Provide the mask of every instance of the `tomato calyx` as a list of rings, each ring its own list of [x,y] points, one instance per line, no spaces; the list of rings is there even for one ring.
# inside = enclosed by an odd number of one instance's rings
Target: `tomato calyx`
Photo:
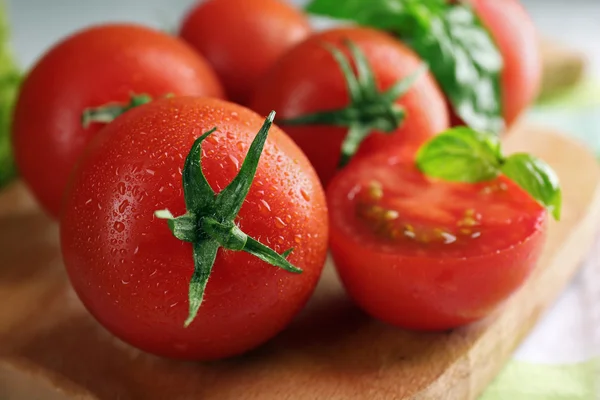
[[[158,218],[167,220],[168,225],[174,236],[180,240],[191,243],[193,247],[194,271],[189,288],[189,314],[184,324],[187,327],[193,322],[201,305],[206,286],[219,248],[235,251],[244,251],[272,265],[292,273],[299,273],[303,271],[286,260],[293,249],[280,254],[244,233],[234,222],[251,187],[262,151],[275,116],[275,112],[271,112],[250,147],[238,174],[225,189],[216,194],[208,183],[202,171],[200,154],[202,142],[218,128],[214,128],[204,134],[195,141],[186,159],[182,173],[184,196],[187,212],[183,216],[175,217],[167,210],[161,210],[154,213]]]
[[[128,104],[110,103],[102,106],[85,109],[82,115],[81,122],[84,129],[86,129],[93,123],[102,123],[106,124],[111,122],[120,115],[131,109],[150,102],[153,100],[152,97],[146,94],[142,94],[138,95],[132,94]]]
[[[356,153],[361,144],[371,133],[375,131],[391,134],[400,127],[406,116],[406,110],[395,102],[406,93],[416,81],[428,68],[425,64],[403,80],[401,80],[384,92],[379,91],[373,71],[363,52],[350,39],[343,42],[350,52],[352,60],[356,68],[357,73],[355,74],[350,61],[341,50],[327,43],[322,45],[330,52],[338,64],[344,76],[350,97],[350,104],[343,109],[319,112],[280,121],[281,125],[331,125],[349,128],[341,148],[340,168],[345,166]]]

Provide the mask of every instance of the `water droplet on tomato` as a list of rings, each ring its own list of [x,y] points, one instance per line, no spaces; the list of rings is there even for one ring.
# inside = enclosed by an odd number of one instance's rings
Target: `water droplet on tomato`
[[[238,141],[236,144],[237,149],[241,151],[244,151],[245,147],[245,145],[242,141]]]
[[[230,154],[229,157],[230,161],[232,162],[235,169],[235,171],[239,170],[239,160],[234,156]]]
[[[115,230],[116,231],[120,233],[124,231],[125,230],[125,226],[122,222],[118,221],[116,222],[115,222],[113,226]]]
[[[126,192],[126,186],[124,182],[119,182],[118,187],[118,192],[122,195],[124,195]]]
[[[267,203],[264,199],[260,199],[262,200],[259,200],[259,208],[261,212],[262,213],[266,215],[267,213],[268,215],[271,210],[271,208],[268,202]]]
[[[218,136],[217,137],[214,133],[210,135],[209,135],[205,140],[210,143],[216,145],[218,145],[219,141]]]
[[[298,244],[300,244],[302,241],[302,235],[300,234],[296,234],[294,237],[294,241]]]
[[[231,116],[232,118],[237,120],[238,118],[239,120],[239,114],[237,112],[233,111],[231,114]]]
[[[275,226],[280,229],[284,228],[287,225],[281,218],[277,217],[275,219]]]
[[[232,132],[227,132],[226,137],[229,139],[233,139],[235,138],[235,134]]]
[[[301,189],[300,192],[302,196],[306,201],[310,201],[311,199],[310,195],[303,189]]]
[[[118,209],[120,213],[124,213],[129,205],[129,201],[128,200],[124,200],[119,206]]]

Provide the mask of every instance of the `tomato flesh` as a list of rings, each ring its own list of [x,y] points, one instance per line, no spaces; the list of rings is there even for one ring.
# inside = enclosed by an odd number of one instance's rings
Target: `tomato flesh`
[[[412,163],[387,155],[381,155],[354,163],[333,180],[328,190],[331,225],[331,249],[339,274],[350,294],[362,308],[377,318],[398,326],[416,329],[444,329],[456,327],[484,317],[521,285],[533,268],[542,248],[546,223],[546,211],[513,182],[503,177],[490,182],[475,184],[452,183],[424,177]]]

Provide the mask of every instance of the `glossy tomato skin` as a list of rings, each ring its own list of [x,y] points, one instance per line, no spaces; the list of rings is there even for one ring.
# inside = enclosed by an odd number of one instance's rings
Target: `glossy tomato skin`
[[[386,90],[400,80],[407,77],[418,69],[422,62],[413,51],[388,34],[368,28],[351,27],[335,29],[314,35],[287,53],[275,66],[259,86],[251,103],[251,108],[260,113],[273,109],[277,110],[279,119],[292,118],[321,111],[341,109],[349,105],[349,98],[346,84],[340,68],[329,51],[323,47],[323,43],[329,43],[349,54],[344,45],[346,39],[354,42],[365,54],[374,72],[379,89]],[[442,93],[431,75],[426,72],[397,103],[407,111],[407,116],[401,127],[391,135],[375,132],[363,142],[356,157],[377,152],[390,147],[422,144],[425,140],[449,127],[448,110]],[[315,167],[325,186],[337,172],[343,140],[347,132],[346,128],[327,126],[284,126],[285,130],[305,152]]]
[[[470,0],[475,11],[494,39],[504,60],[504,65],[501,80],[502,100],[503,112],[506,124],[509,128],[536,98],[539,91],[541,79],[541,57],[539,51],[539,42],[536,29],[531,19],[519,0]]]
[[[87,129],[82,128],[81,117],[84,109],[116,102],[128,103],[131,93],[162,96],[166,94],[223,97],[222,88],[210,66],[186,44],[177,39],[145,27],[122,24],[96,26],[74,34],[58,44],[40,59],[24,81],[17,103],[14,117],[13,138],[16,162],[22,176],[43,208],[53,217],[58,218],[63,194],[72,168],[86,145],[103,125],[94,123]]]
[[[287,50],[307,37],[312,32],[307,17],[292,6],[281,0],[208,0],[194,7],[188,14],[181,27],[180,36],[194,47],[209,60],[224,84],[229,98],[241,104],[246,104],[258,81],[267,71]]]
[[[250,144],[264,121],[262,117],[240,106],[214,99],[181,97],[159,100],[126,113],[102,130],[89,147],[74,175],[61,221],[61,242],[64,261],[73,287],[88,310],[112,333],[136,347],[161,356],[194,360],[208,360],[236,355],[256,347],[282,330],[303,306],[315,287],[326,257],[328,230],[326,201],[317,177],[309,162],[293,142],[278,127],[272,126],[252,187],[236,221],[244,232],[280,252],[294,248],[288,260],[303,270],[302,274],[293,274],[272,266],[246,253],[219,250],[198,316],[187,329],[183,324],[188,314],[188,286],[193,271],[192,246],[173,237],[165,221],[154,218],[155,210],[168,209],[176,216],[185,213],[181,169],[194,140],[215,125],[219,130],[203,142],[201,163],[207,180],[217,194],[231,181],[239,169]]]
[[[534,268],[544,244],[547,218],[545,210],[512,182],[504,178],[488,184],[468,185],[429,180],[417,171],[415,166],[386,155],[357,161],[339,174],[332,182],[327,191],[331,225],[330,246],[337,270],[349,294],[361,308],[374,317],[395,326],[417,330],[446,330],[464,325],[487,316],[523,284]],[[389,199],[383,194],[383,204],[396,204],[398,214],[381,214],[383,222],[402,229],[390,231],[378,224],[377,232],[362,219],[358,206],[362,191],[373,181],[384,182],[383,192],[394,192]],[[455,218],[469,209],[476,211],[471,215],[482,218],[476,225],[462,223],[468,219]],[[443,232],[451,232],[454,236],[435,236]],[[499,193],[494,191],[499,187],[505,190]],[[423,225],[434,228],[423,231]]]

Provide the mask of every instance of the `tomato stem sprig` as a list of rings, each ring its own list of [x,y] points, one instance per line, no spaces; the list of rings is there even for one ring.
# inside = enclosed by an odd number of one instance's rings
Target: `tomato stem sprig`
[[[86,129],[93,123],[109,123],[122,114],[131,109],[150,102],[152,101],[152,97],[146,94],[142,94],[138,95],[132,94],[129,103],[127,104],[112,103],[98,107],[84,109],[81,119],[82,126]]]
[[[209,136],[216,131],[216,127],[205,133],[195,141],[186,159],[182,173],[184,195],[187,212],[183,216],[175,217],[167,209],[155,212],[157,218],[166,219],[174,236],[180,240],[192,243],[195,269],[189,287],[189,314],[184,326],[188,326],[194,320],[201,305],[206,287],[219,247],[234,251],[245,251],[272,265],[293,273],[301,273],[302,270],[294,266],[286,259],[293,249],[280,254],[244,233],[234,222],[251,187],[267,137],[275,116],[275,112],[271,112],[249,148],[247,155],[238,174],[227,187],[216,195],[203,174],[200,157],[202,142]]]
[[[406,112],[400,105],[396,104],[397,99],[406,93],[420,76],[426,71],[428,66],[424,65],[406,78],[400,81],[384,92],[379,92],[373,71],[363,52],[351,40],[346,40],[345,45],[349,50],[358,74],[354,73],[351,63],[342,51],[327,43],[322,44],[334,57],[344,75],[350,99],[350,103],[347,107],[337,110],[319,112],[280,121],[281,125],[332,125],[350,128],[342,144],[341,151],[340,167],[346,165],[357,151],[360,145],[368,135],[375,131],[386,133],[392,133],[399,128],[406,116]]]
[[[503,174],[514,181],[550,212],[556,220],[560,220],[562,199],[562,194],[557,175],[549,165],[542,160],[532,155],[525,153],[516,153],[509,156],[504,156],[501,150],[500,140],[493,134],[479,132],[467,127],[457,127],[449,130],[433,138],[421,147],[417,155],[417,165],[422,172],[431,177],[439,178],[450,181],[473,183],[491,180]]]

